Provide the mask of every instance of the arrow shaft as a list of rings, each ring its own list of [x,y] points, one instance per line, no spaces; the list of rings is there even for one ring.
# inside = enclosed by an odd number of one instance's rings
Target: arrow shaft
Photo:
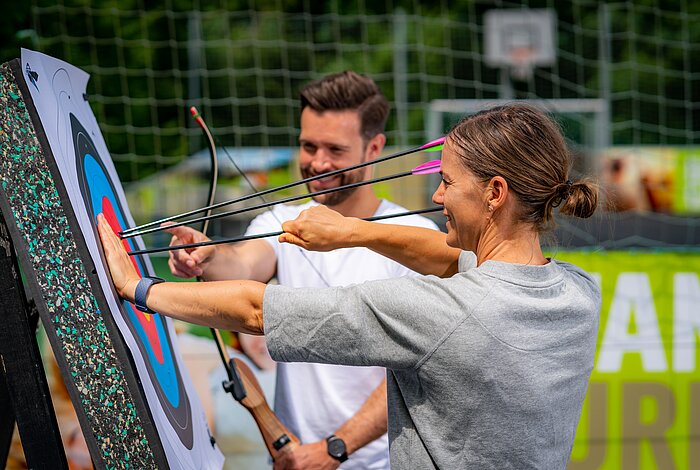
[[[217,240],[211,240],[203,242],[148,249],[132,251],[128,255],[134,256],[172,251],[182,249],[192,249],[207,246],[240,242],[278,236],[285,232],[283,231],[271,232]],[[402,217],[417,214],[424,214],[443,210],[443,206],[437,206],[429,208],[388,215],[376,216],[362,219],[368,221],[376,221]]]
[[[314,181],[326,178],[365,167],[418,152],[429,150],[434,147],[439,147],[439,143],[432,142],[423,146],[414,148],[383,157],[326,173],[310,177],[297,181],[233,199],[168,217],[135,227],[121,231],[122,238],[126,238],[133,232],[140,232],[144,229],[162,224],[163,223],[191,216],[208,210],[212,210],[276,192],[284,190]]]
[[[386,181],[408,176],[413,175],[413,170],[383,177],[353,183],[335,188],[331,188],[301,195],[289,197],[284,199],[262,203],[252,206],[219,213],[178,222],[165,226],[154,227],[121,236],[127,238],[161,231],[175,227],[194,224],[206,220],[211,220],[243,213],[265,208],[280,204],[292,202],[307,198],[331,193],[351,189],[362,186]]]

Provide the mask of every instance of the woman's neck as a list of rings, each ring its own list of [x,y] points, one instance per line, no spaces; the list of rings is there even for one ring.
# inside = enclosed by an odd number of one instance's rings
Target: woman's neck
[[[475,253],[477,257],[477,266],[489,260],[506,262],[516,264],[543,265],[549,262],[543,255],[540,244],[539,235],[537,231],[525,227],[521,224],[514,226],[509,230],[497,229],[494,223],[486,231],[479,241]]]

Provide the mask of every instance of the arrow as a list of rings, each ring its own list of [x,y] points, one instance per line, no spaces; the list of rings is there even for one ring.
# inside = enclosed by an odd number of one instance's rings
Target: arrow
[[[198,209],[165,218],[138,226],[123,230],[119,234],[121,238],[128,238],[138,232],[142,234],[151,232],[141,232],[151,227],[158,226],[163,223],[191,216],[209,210],[213,210],[222,207],[287,189],[303,184],[337,175],[345,172],[354,170],[411,154],[424,151],[438,151],[443,149],[445,137],[442,137],[417,147],[370,161],[354,165],[349,167],[310,177],[283,185],[215,204]]]
[[[164,226],[158,226],[122,235],[122,239],[166,230],[175,227],[197,223],[202,221],[211,220],[243,213],[269,207],[274,205],[287,203],[311,197],[345,190],[376,183],[413,175],[424,175],[438,172],[440,169],[440,160],[432,160],[407,171],[383,177],[357,182],[342,186],[318,191],[274,201],[267,202],[252,206],[187,220]]]
[[[278,236],[285,232],[283,231],[272,232],[217,240],[212,240],[189,244],[178,245],[156,248],[132,251],[128,254],[131,256],[172,251],[182,249],[191,249],[206,246],[239,242]],[[380,216],[377,216],[361,219],[367,221],[375,221],[407,216],[417,214],[421,214],[442,211],[443,206],[435,206],[435,207]]]
[[[441,164],[441,160],[437,159],[436,160],[432,160],[417,166],[411,170],[413,175],[423,175],[436,173],[440,171]]]

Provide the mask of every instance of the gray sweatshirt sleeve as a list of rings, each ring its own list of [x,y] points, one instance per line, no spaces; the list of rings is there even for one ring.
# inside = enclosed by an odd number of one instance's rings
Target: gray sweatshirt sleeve
[[[269,350],[275,360],[285,362],[313,362],[363,366],[374,365],[399,370],[415,367],[437,347],[440,343],[469,312],[463,298],[458,300],[444,285],[451,281],[430,276],[423,276],[415,278],[402,278],[370,282],[339,288],[315,289],[297,289],[271,285],[266,288],[263,309],[265,333]],[[469,292],[468,284],[464,291]]]

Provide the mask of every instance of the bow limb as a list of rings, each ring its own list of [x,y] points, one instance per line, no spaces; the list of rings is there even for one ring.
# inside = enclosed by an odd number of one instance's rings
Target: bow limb
[[[204,216],[209,217],[212,212],[211,206],[214,204],[218,180],[218,163],[216,147],[211,133],[208,127],[194,106],[192,106],[190,110],[198,124],[207,138],[208,147],[210,156],[211,168],[211,175],[207,201],[206,207],[210,207],[206,212]],[[203,222],[202,233],[206,236],[209,224],[209,219],[207,219]]]
[[[218,163],[216,147],[211,133],[208,127],[199,113],[193,105],[190,109],[190,111],[196,121],[207,139],[207,143],[210,156],[211,166],[211,174],[207,202],[207,206],[211,206],[214,202],[218,179]],[[215,339],[220,356],[228,372],[229,380],[234,380],[229,368],[230,359],[228,355],[224,341],[219,331],[214,328],[210,328],[211,332]],[[202,232],[206,237],[209,225],[209,218],[203,221]],[[213,209],[209,208],[205,214],[207,217],[211,215]],[[198,281],[203,281],[198,276]]]
[[[228,392],[251,413],[261,433],[266,446],[273,460],[282,453],[291,450],[300,440],[285,427],[271,409],[255,376],[248,366],[238,359],[230,358],[225,343],[219,330],[212,328],[210,330],[215,340],[219,354],[227,373],[228,380],[223,382],[224,389]],[[207,202],[207,206],[212,206],[214,202],[218,179],[218,162],[215,142],[208,127],[199,113],[193,105],[190,110],[194,118],[206,136],[211,160],[211,176]],[[206,236],[209,225],[209,218],[203,221],[202,233]],[[211,215],[212,209],[206,211],[206,217]],[[237,170],[243,175],[237,165],[232,161]],[[254,190],[252,182],[245,178]]]

